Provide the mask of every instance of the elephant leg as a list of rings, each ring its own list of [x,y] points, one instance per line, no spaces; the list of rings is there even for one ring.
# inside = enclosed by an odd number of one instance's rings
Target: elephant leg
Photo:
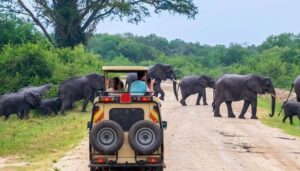
[[[153,87],[154,91],[153,95],[156,97],[158,97],[158,84],[155,80],[154,86]]]
[[[164,92],[161,87],[161,81],[159,81],[155,80],[156,84],[156,89],[157,87],[156,91],[160,94],[161,94],[159,98],[162,100],[164,100],[165,93]]]
[[[88,98],[85,98],[83,101],[83,103],[81,112],[86,112],[86,108],[89,101]]]
[[[203,97],[203,103],[204,105],[208,105],[207,102],[206,95],[206,91],[204,87],[201,91],[201,93]]]
[[[290,115],[289,118],[291,126],[292,125],[294,124],[293,121],[293,115]]]
[[[196,105],[200,105],[200,101],[202,96],[201,92],[199,92],[197,97],[196,104]]]
[[[8,120],[9,116],[10,115],[5,115],[4,120],[4,121]]]
[[[297,97],[297,102],[300,102],[300,95],[297,95],[296,99]]]
[[[250,102],[245,100],[243,106],[242,110],[239,116],[240,119],[245,119],[245,117],[244,116],[249,107],[250,103]]]
[[[257,111],[257,98],[254,99],[256,100],[251,101],[251,106],[252,114],[251,119],[258,119],[256,115]]]
[[[182,100],[181,98],[180,102],[182,105],[183,106],[187,106],[186,101],[185,101],[187,97],[186,95],[182,95]]]
[[[285,122],[288,117],[288,115],[285,115],[282,121],[284,124]]]
[[[228,117],[233,118],[235,118],[235,116],[232,109],[232,101],[225,101],[225,102],[227,106],[228,113]]]
[[[63,115],[64,115],[66,109],[68,109],[68,107],[72,106],[72,103],[67,100],[62,100],[62,105],[60,113]]]
[[[53,112],[55,113],[56,116],[58,113],[58,111],[56,107],[54,110],[53,108]]]
[[[29,115],[28,117],[29,114],[29,110],[25,109],[23,109],[20,113],[20,117],[21,115],[20,119],[25,119],[25,120],[29,119]]]
[[[214,102],[215,109],[214,110],[214,117],[222,117],[220,113],[220,106],[223,101],[216,99]]]

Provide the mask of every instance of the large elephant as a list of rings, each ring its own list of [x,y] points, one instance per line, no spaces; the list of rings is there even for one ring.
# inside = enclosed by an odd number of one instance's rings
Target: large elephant
[[[230,74],[226,74],[221,77],[215,82],[214,100],[213,104],[214,112],[214,117],[221,117],[220,112],[220,107],[221,103],[225,102],[227,106],[228,112],[228,117],[235,117],[231,105],[233,100],[234,101],[244,100],[244,104],[241,112],[238,118],[244,119],[244,116],[250,104],[251,104],[252,114],[251,119],[257,119],[256,113],[257,111],[257,94],[265,94],[266,92],[271,94],[272,102],[271,106],[272,114],[270,114],[271,117],[274,116],[275,106],[275,90],[271,80],[262,76],[256,75],[242,75]]]
[[[293,90],[293,87],[295,89],[296,97],[298,102],[300,102],[300,75],[298,75],[295,79],[292,85],[288,96],[286,101],[288,101],[289,98],[292,90]]]
[[[18,92],[36,92],[40,93],[41,96],[45,94],[51,89],[52,85],[53,84],[44,84],[46,85],[36,86],[31,86],[25,87],[19,90]]]
[[[178,87],[177,92],[180,87],[182,98],[179,102],[183,105],[181,106],[186,106],[186,102],[185,101],[190,95],[198,93],[197,102],[196,100],[196,105],[200,105],[200,100],[203,95],[203,103],[204,105],[208,105],[206,99],[206,93],[205,88],[209,87],[213,88],[215,80],[211,77],[205,75],[202,75],[198,76],[190,76],[184,77],[178,85]],[[176,92],[176,98],[178,101],[178,97]]]
[[[150,66],[148,71],[148,75],[150,78],[155,80],[154,87],[154,95],[157,96],[160,94],[160,97],[158,97],[162,100],[164,100],[164,96],[165,94],[161,87],[161,82],[166,80],[169,79],[173,81],[173,90],[176,97],[176,85],[177,87],[176,75],[171,65],[167,64],[156,64],[152,66]],[[130,87],[130,85],[133,81],[137,80],[137,74],[135,73],[129,73],[127,76],[126,80],[125,87]]]
[[[95,93],[98,91],[104,90],[105,86],[105,80],[103,76],[94,73],[79,77],[72,77],[62,83],[59,88],[59,98],[61,99],[62,103],[61,111],[59,111],[63,114],[64,113],[66,109],[71,108],[72,104],[77,101],[83,99],[82,112],[85,112],[86,110],[87,105],[89,101],[93,102]]]
[[[41,97],[39,93],[35,92],[18,92],[14,93],[10,93],[0,96],[0,115],[1,115],[5,116],[5,120],[7,120],[10,114],[16,114],[18,115],[20,119],[28,119],[29,117],[29,112],[31,108],[35,108],[40,106],[41,101]]]
[[[149,68],[148,73],[150,77],[151,78],[155,80],[154,87],[154,96],[158,96],[160,93],[160,97],[158,97],[162,100],[164,100],[164,96],[165,94],[161,87],[161,81],[165,81],[165,80],[169,79],[173,81],[173,90],[176,97],[176,85],[177,87],[176,75],[171,65],[167,64],[156,64],[150,67]]]

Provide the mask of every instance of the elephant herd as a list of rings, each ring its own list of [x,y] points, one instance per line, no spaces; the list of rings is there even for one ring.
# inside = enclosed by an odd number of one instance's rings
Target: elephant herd
[[[208,105],[206,98],[206,93],[205,89],[209,87],[213,89],[213,101],[212,105],[215,117],[221,117],[220,110],[220,105],[225,102],[228,113],[228,117],[235,118],[232,108],[232,102],[243,100],[244,102],[242,109],[239,115],[239,119],[245,119],[243,118],[250,105],[252,113],[251,119],[257,119],[257,95],[268,93],[271,95],[271,112],[270,117],[274,116],[275,110],[276,93],[272,81],[268,78],[258,75],[248,75],[226,74],[215,80],[211,77],[206,75],[190,76],[185,77],[178,83],[177,78],[172,66],[167,64],[156,64],[148,68],[148,77],[155,81],[153,88],[154,92],[154,96],[160,96],[160,100],[164,100],[165,94],[161,86],[161,82],[170,79],[173,83],[173,90],[177,101],[179,88],[181,93],[181,98],[180,102],[182,106],[186,106],[186,99],[191,95],[198,94],[196,105],[200,105],[201,98],[203,98],[203,105]],[[35,87],[31,86],[23,88],[16,92],[8,93],[0,96],[0,116],[4,116],[6,121],[10,114],[17,114],[20,119],[29,119],[29,110],[39,108],[43,115],[47,115],[60,112],[62,115],[67,110],[72,109],[73,105],[76,101],[83,100],[82,112],[86,111],[86,108],[89,101],[93,101],[96,92],[106,90],[106,81],[104,76],[93,73],[79,77],[72,77],[62,82],[58,89],[58,96],[50,99],[41,99],[51,89],[52,85],[48,84]],[[298,76],[293,83],[291,90],[294,88],[297,95],[297,102],[287,101],[282,105],[285,115],[283,122],[289,117],[292,124],[292,117],[297,114],[300,120],[300,90],[300,76]],[[125,86],[124,88],[129,87],[131,83],[137,79],[136,73],[132,73],[127,75]]]
[[[96,92],[105,90],[106,81],[103,75],[92,73],[87,75],[79,77],[72,77],[66,80],[61,83],[58,89],[58,96],[53,98],[47,99],[42,99],[43,96],[50,90],[52,86],[51,84],[47,84],[40,86],[31,86],[23,88],[18,91],[5,94],[0,96],[0,116],[4,116],[6,121],[11,114],[17,114],[20,119],[28,119],[30,110],[35,109],[40,109],[41,114],[46,115],[53,113],[59,113],[64,114],[67,109],[72,109],[73,105],[76,101],[83,100],[82,110],[81,111],[85,113],[88,102],[93,102]],[[175,73],[173,69],[170,65],[166,64],[155,64],[149,68],[148,74],[150,78],[155,80],[154,93],[156,96],[160,95],[160,99],[164,100],[164,92],[161,87],[161,81],[168,79],[172,80],[174,85],[174,92],[176,87],[176,78]],[[128,81],[126,82],[129,86],[130,82],[130,77],[133,76],[128,75]],[[132,78],[133,81],[136,78]]]
[[[73,104],[77,101],[83,99],[82,111],[85,111],[88,101],[94,100],[94,95],[96,91],[104,90],[104,77],[97,74],[94,73],[79,77],[72,77],[66,80],[59,86],[58,93],[58,97],[47,99],[41,99],[54,85],[48,84],[34,87],[34,86],[25,87],[16,92],[8,93],[0,96],[0,116],[4,116],[6,121],[9,117],[9,115],[13,114],[17,114],[20,119],[29,119],[29,113],[31,109],[40,109],[41,114],[46,115],[53,113],[53,112],[57,114],[59,111],[63,114],[66,109],[71,109]]]
[[[276,93],[272,81],[268,78],[258,75],[252,75],[225,74],[216,80],[208,76],[203,75],[199,76],[192,76],[184,77],[178,85],[179,85],[175,94],[177,101],[178,97],[177,92],[180,87],[182,98],[180,102],[182,106],[186,106],[185,100],[189,96],[193,94],[198,94],[196,105],[200,105],[200,100],[203,95],[203,104],[207,106],[205,88],[209,87],[214,89],[213,92],[213,101],[212,105],[214,113],[214,117],[221,117],[220,110],[220,106],[224,101],[226,105],[228,113],[228,117],[233,118],[235,117],[232,107],[232,102],[237,101],[243,100],[244,102],[242,109],[239,115],[239,119],[245,119],[245,115],[250,105],[252,114],[251,119],[257,119],[257,95],[260,94],[270,93],[271,97],[271,112],[270,117],[273,117],[275,112],[276,97]],[[300,74],[294,81],[291,88],[289,95],[286,100],[281,107],[282,109],[278,115],[280,114],[283,109],[285,115],[282,121],[285,122],[286,119],[289,118],[291,124],[293,124],[293,116],[297,115],[300,121]],[[294,87],[297,101],[288,101],[289,97]]]

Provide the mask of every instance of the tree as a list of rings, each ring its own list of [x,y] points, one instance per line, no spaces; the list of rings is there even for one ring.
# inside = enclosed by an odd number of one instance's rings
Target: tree
[[[33,27],[35,26],[31,24],[21,20],[13,16],[9,15],[2,15],[0,13],[0,50],[4,45],[9,44],[13,44],[13,45],[25,43],[30,42],[37,42],[41,40],[43,40],[43,36]]]
[[[50,0],[27,0],[26,2],[23,0],[0,0],[0,10],[3,12],[13,12],[25,16],[33,21],[43,32],[50,42],[55,42],[58,47],[74,46],[80,43],[85,44],[88,36],[94,31],[99,21],[106,19],[113,19],[117,18],[122,19],[126,18],[130,23],[139,23],[146,17],[150,16],[152,11],[155,13],[160,13],[163,11],[168,11],[168,13],[185,15],[189,18],[194,18],[197,13],[197,8],[191,0]],[[54,31],[54,41],[52,39],[48,30],[52,27]]]

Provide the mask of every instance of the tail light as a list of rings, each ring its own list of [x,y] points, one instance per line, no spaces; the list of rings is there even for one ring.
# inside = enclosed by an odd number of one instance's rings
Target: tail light
[[[147,163],[152,164],[158,163],[160,160],[159,158],[155,157],[148,157],[147,159]]]
[[[142,96],[144,97],[138,97],[138,101],[144,102],[148,102],[152,100],[152,98],[147,96]]]
[[[105,164],[107,160],[106,158],[102,157],[98,157],[94,159],[94,162],[97,164]]]
[[[152,101],[152,97],[150,96],[142,96],[138,97],[133,97],[133,101],[138,102],[148,102]]]
[[[114,98],[112,97],[100,97],[100,102],[113,102],[114,100]]]

